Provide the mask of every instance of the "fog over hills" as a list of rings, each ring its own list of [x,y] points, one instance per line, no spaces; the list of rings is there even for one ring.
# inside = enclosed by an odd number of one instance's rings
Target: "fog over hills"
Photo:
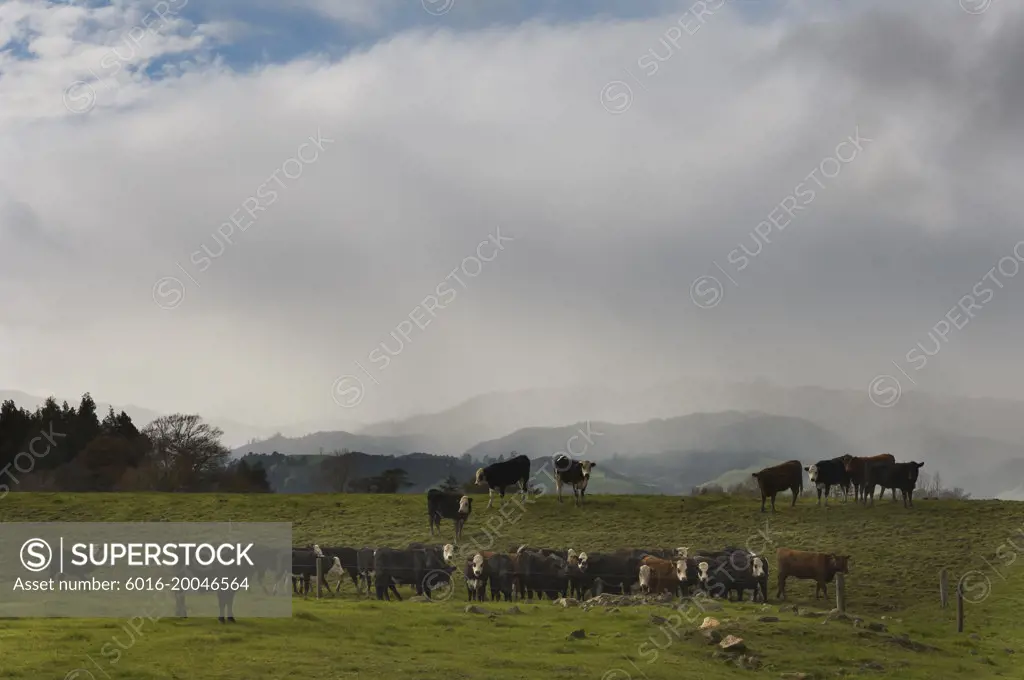
[[[341,448],[397,455],[415,451],[496,458],[514,451],[538,457],[566,450],[567,440],[578,435],[569,446],[589,459],[606,462],[641,483],[655,483],[665,492],[680,493],[734,469],[745,468],[762,460],[797,458],[806,462],[847,454],[864,455],[886,451],[903,460],[926,461],[925,473],[940,473],[945,487],[961,486],[977,497],[1014,494],[1024,468],[1024,403],[1009,400],[965,398],[906,391],[890,409],[874,405],[866,391],[781,386],[762,381],[739,383],[687,380],[637,390],[584,388],[496,393],[478,396],[452,409],[369,426],[355,433],[323,432],[300,439],[279,438],[235,450],[309,454]],[[582,434],[590,432],[590,444]]]

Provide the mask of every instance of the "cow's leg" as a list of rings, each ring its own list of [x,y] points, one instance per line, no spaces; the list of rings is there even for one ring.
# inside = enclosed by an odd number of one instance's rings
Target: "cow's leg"
[[[501,486],[500,488],[499,486],[499,490],[500,502],[501,500],[500,506],[503,506],[506,488],[505,486]]]
[[[559,503],[563,502],[562,495],[562,489],[563,483],[559,475],[556,475],[556,484],[557,498]]]
[[[826,484],[825,489],[825,502],[824,504],[827,509],[829,496],[832,487],[830,484]]]
[[[913,507],[912,496],[913,498],[913,491],[912,489],[905,492],[906,496],[905,501],[905,506],[908,501],[909,503],[909,507]]]
[[[391,592],[393,592],[396,598],[400,601],[403,599],[397,589],[396,585],[392,582],[389,587],[390,587]]]
[[[777,494],[773,493],[771,496],[771,509],[774,514],[776,511],[775,503]]]
[[[791,507],[794,507],[798,497],[800,488],[799,486],[795,486],[791,488],[792,500]]]
[[[761,512],[765,512],[766,511],[765,506],[766,496],[762,491],[761,502]]]
[[[776,597],[778,599],[785,599],[785,586],[787,575],[780,573],[778,576],[777,594]]]
[[[494,495],[494,489],[493,487],[489,487],[489,498],[488,505],[486,506],[488,509],[492,507],[493,503]]]

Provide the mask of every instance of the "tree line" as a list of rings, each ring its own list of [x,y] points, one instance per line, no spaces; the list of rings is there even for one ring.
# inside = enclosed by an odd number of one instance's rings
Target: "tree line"
[[[76,409],[65,402],[59,405],[52,396],[33,411],[17,406],[11,399],[0,404],[0,495],[12,491],[99,491],[269,492],[265,470],[246,461],[229,461],[229,450],[220,442],[223,431],[193,414],[174,414],[160,417],[139,430],[124,410],[117,414],[111,407],[103,419],[98,418],[96,401],[86,392]]]

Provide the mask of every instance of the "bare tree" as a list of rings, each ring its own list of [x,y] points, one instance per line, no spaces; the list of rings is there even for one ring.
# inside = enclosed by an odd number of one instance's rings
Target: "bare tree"
[[[221,469],[228,459],[229,450],[219,442],[224,433],[221,429],[204,422],[198,414],[173,414],[158,418],[145,427],[144,432],[151,444],[151,456],[160,474],[162,485],[175,489],[190,489],[203,476]]]

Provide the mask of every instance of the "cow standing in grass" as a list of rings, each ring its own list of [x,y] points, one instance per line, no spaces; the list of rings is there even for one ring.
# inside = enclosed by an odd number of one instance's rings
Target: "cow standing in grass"
[[[564,484],[571,484],[574,495],[574,503],[578,506],[583,504],[586,489],[588,485],[592,468],[596,467],[596,463],[589,461],[572,461],[567,455],[559,454],[554,457],[555,471],[555,479],[558,502],[562,503],[562,488]]]
[[[488,509],[492,507],[495,488],[499,490],[500,497],[503,502],[506,487],[519,486],[521,491],[523,502],[527,496],[527,487],[530,474],[530,459],[524,455],[518,455],[513,458],[486,466],[477,470],[474,483],[479,486],[485,485],[489,486],[489,494]]]
[[[796,501],[803,487],[803,468],[800,462],[796,460],[791,460],[784,463],[771,467],[766,468],[751,474],[757,481],[761,496],[761,512],[765,512],[765,502],[767,498],[771,498],[771,506],[772,512],[776,512],[775,503],[777,494],[784,490],[790,490],[793,496],[791,507],[795,506]]]
[[[785,599],[785,592],[786,580],[790,577],[813,580],[816,582],[815,599],[819,597],[819,591],[823,592],[825,598],[828,598],[827,584],[832,582],[836,573],[848,573],[849,556],[832,553],[821,553],[793,550],[785,548],[779,548],[777,552],[778,585],[777,598]]]
[[[442,519],[453,519],[455,527],[455,544],[461,539],[462,530],[472,511],[472,499],[468,496],[448,493],[435,489],[430,489],[427,493],[428,516],[430,524],[431,535],[433,536],[435,527],[440,535],[440,524]]]
[[[868,465],[877,462],[882,462],[895,463],[895,457],[891,454],[886,453],[868,457],[855,457],[848,454],[840,457],[849,476],[855,492],[855,501],[859,500],[866,503],[866,469]],[[895,489],[893,489],[892,496],[895,502]]]
[[[818,500],[816,505],[820,506],[823,493],[825,498],[825,504],[827,508],[829,495],[833,487],[842,488],[844,503],[848,498],[851,482],[849,474],[845,468],[843,457],[826,460],[822,460],[804,468],[808,475],[810,481],[816,488]]]

